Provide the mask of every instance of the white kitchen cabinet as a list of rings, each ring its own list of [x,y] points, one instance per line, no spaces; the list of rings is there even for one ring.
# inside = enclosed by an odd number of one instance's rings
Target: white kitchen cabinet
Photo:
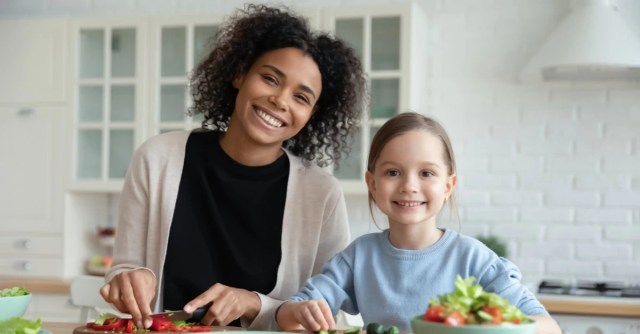
[[[390,6],[364,6],[327,8],[323,11],[324,27],[349,43],[360,58],[368,76],[371,98],[368,109],[363,112],[361,127],[353,145],[349,159],[341,163],[340,168],[333,172],[340,179],[346,193],[365,194],[366,190],[364,179],[369,145],[374,134],[383,123],[397,113],[411,110],[426,113],[424,81],[427,76],[426,70],[427,66],[426,50],[427,38],[426,16],[418,4],[409,3]]]
[[[62,167],[63,115],[64,107],[38,107],[32,108],[0,107],[0,224],[2,228],[0,239],[0,276],[56,277],[61,275],[62,267],[62,208],[63,204],[62,179]]]
[[[78,190],[102,191],[106,189],[114,191],[119,190],[133,152],[143,139],[143,110],[145,94],[145,81],[144,83],[146,49],[144,43],[144,24],[137,20],[91,20],[89,21],[75,21],[71,30],[73,77],[72,147],[74,152],[71,167],[71,189]]]
[[[0,20],[0,44],[2,48],[0,55],[0,64],[2,64],[2,75],[0,75],[0,105],[17,105],[39,103],[56,103],[64,101],[66,92],[66,65],[65,58],[67,49],[66,42],[66,21],[62,19],[43,19],[39,20]]]

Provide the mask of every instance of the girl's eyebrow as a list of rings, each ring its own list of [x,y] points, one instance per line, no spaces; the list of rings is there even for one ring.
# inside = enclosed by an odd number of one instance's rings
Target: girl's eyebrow
[[[390,160],[386,160],[388,161],[382,161],[378,164],[381,166],[390,165],[394,165],[398,164],[398,161]],[[442,166],[439,164],[434,162],[424,161],[420,163],[423,165],[431,166],[434,167],[439,168]]]
[[[267,64],[263,65],[262,66],[262,67],[266,67],[270,69],[275,72],[277,76],[285,78],[287,77],[285,73],[275,66]],[[299,87],[302,90],[313,96],[314,99],[316,99],[316,96],[313,90],[308,86],[300,84]]]

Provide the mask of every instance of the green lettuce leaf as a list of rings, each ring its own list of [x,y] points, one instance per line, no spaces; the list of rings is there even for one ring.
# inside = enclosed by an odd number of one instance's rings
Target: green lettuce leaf
[[[41,318],[34,321],[20,317],[15,317],[9,319],[0,321],[0,334],[37,334],[40,329],[41,325]]]

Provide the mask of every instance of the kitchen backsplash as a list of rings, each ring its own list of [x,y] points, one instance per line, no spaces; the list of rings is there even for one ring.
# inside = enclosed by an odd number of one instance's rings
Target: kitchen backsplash
[[[495,235],[507,241],[510,257],[522,270],[526,281],[531,284],[543,278],[558,278],[570,280],[617,280],[640,283],[640,82],[524,84],[517,82],[518,72],[531,54],[568,11],[570,1],[550,0],[419,0],[424,5],[429,19],[429,38],[428,79],[424,92],[428,97],[428,107],[421,111],[440,119],[451,134],[459,170],[458,194],[461,232],[471,235]],[[197,13],[232,9],[242,5],[244,1],[181,0],[171,1],[138,0],[52,0],[46,1],[0,1],[0,17],[136,15],[141,14]],[[348,195],[347,200],[354,237],[377,229],[370,221],[365,195]],[[640,1],[620,0],[621,11],[640,39]],[[324,5],[338,4],[393,3],[404,1],[325,0]],[[295,1],[296,6],[313,6],[314,0]]]

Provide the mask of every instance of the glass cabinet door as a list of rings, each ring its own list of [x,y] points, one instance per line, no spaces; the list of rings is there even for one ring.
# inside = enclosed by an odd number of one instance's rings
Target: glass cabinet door
[[[341,180],[346,193],[367,193],[364,178],[369,147],[376,132],[387,120],[400,112],[413,108],[422,106],[421,87],[416,78],[426,78],[427,72],[421,73],[423,69],[420,64],[427,62],[423,52],[426,37],[423,42],[424,28],[416,24],[425,21],[424,12],[415,4],[401,4],[396,6],[363,6],[328,8],[325,12],[325,28],[334,32],[335,35],[348,43],[359,57],[369,80],[369,104],[362,114],[361,126],[355,138],[349,157],[333,170],[334,175]]]
[[[160,62],[158,72],[157,103],[158,103],[153,134],[189,129],[200,127],[204,118],[201,113],[192,117],[188,115],[188,109],[191,103],[191,99],[188,89],[189,73],[209,54],[210,44],[218,29],[216,24],[194,24],[190,23],[159,25],[159,46]]]
[[[371,96],[369,110],[363,111],[362,127],[355,138],[350,157],[334,170],[334,175],[342,180],[352,180],[363,181],[366,168],[367,153],[373,134],[373,130],[389,118],[398,113],[400,98],[400,43],[401,37],[400,25],[401,17],[397,15],[384,16],[362,15],[362,17],[339,17],[335,19],[335,35],[343,39],[352,47],[361,60],[370,81],[369,84]]]
[[[75,169],[74,178],[79,181],[88,180],[99,181],[124,179],[135,144],[136,117],[138,110],[137,61],[136,27],[80,27],[77,32],[78,63],[76,83],[76,108],[74,124],[75,132]]]

